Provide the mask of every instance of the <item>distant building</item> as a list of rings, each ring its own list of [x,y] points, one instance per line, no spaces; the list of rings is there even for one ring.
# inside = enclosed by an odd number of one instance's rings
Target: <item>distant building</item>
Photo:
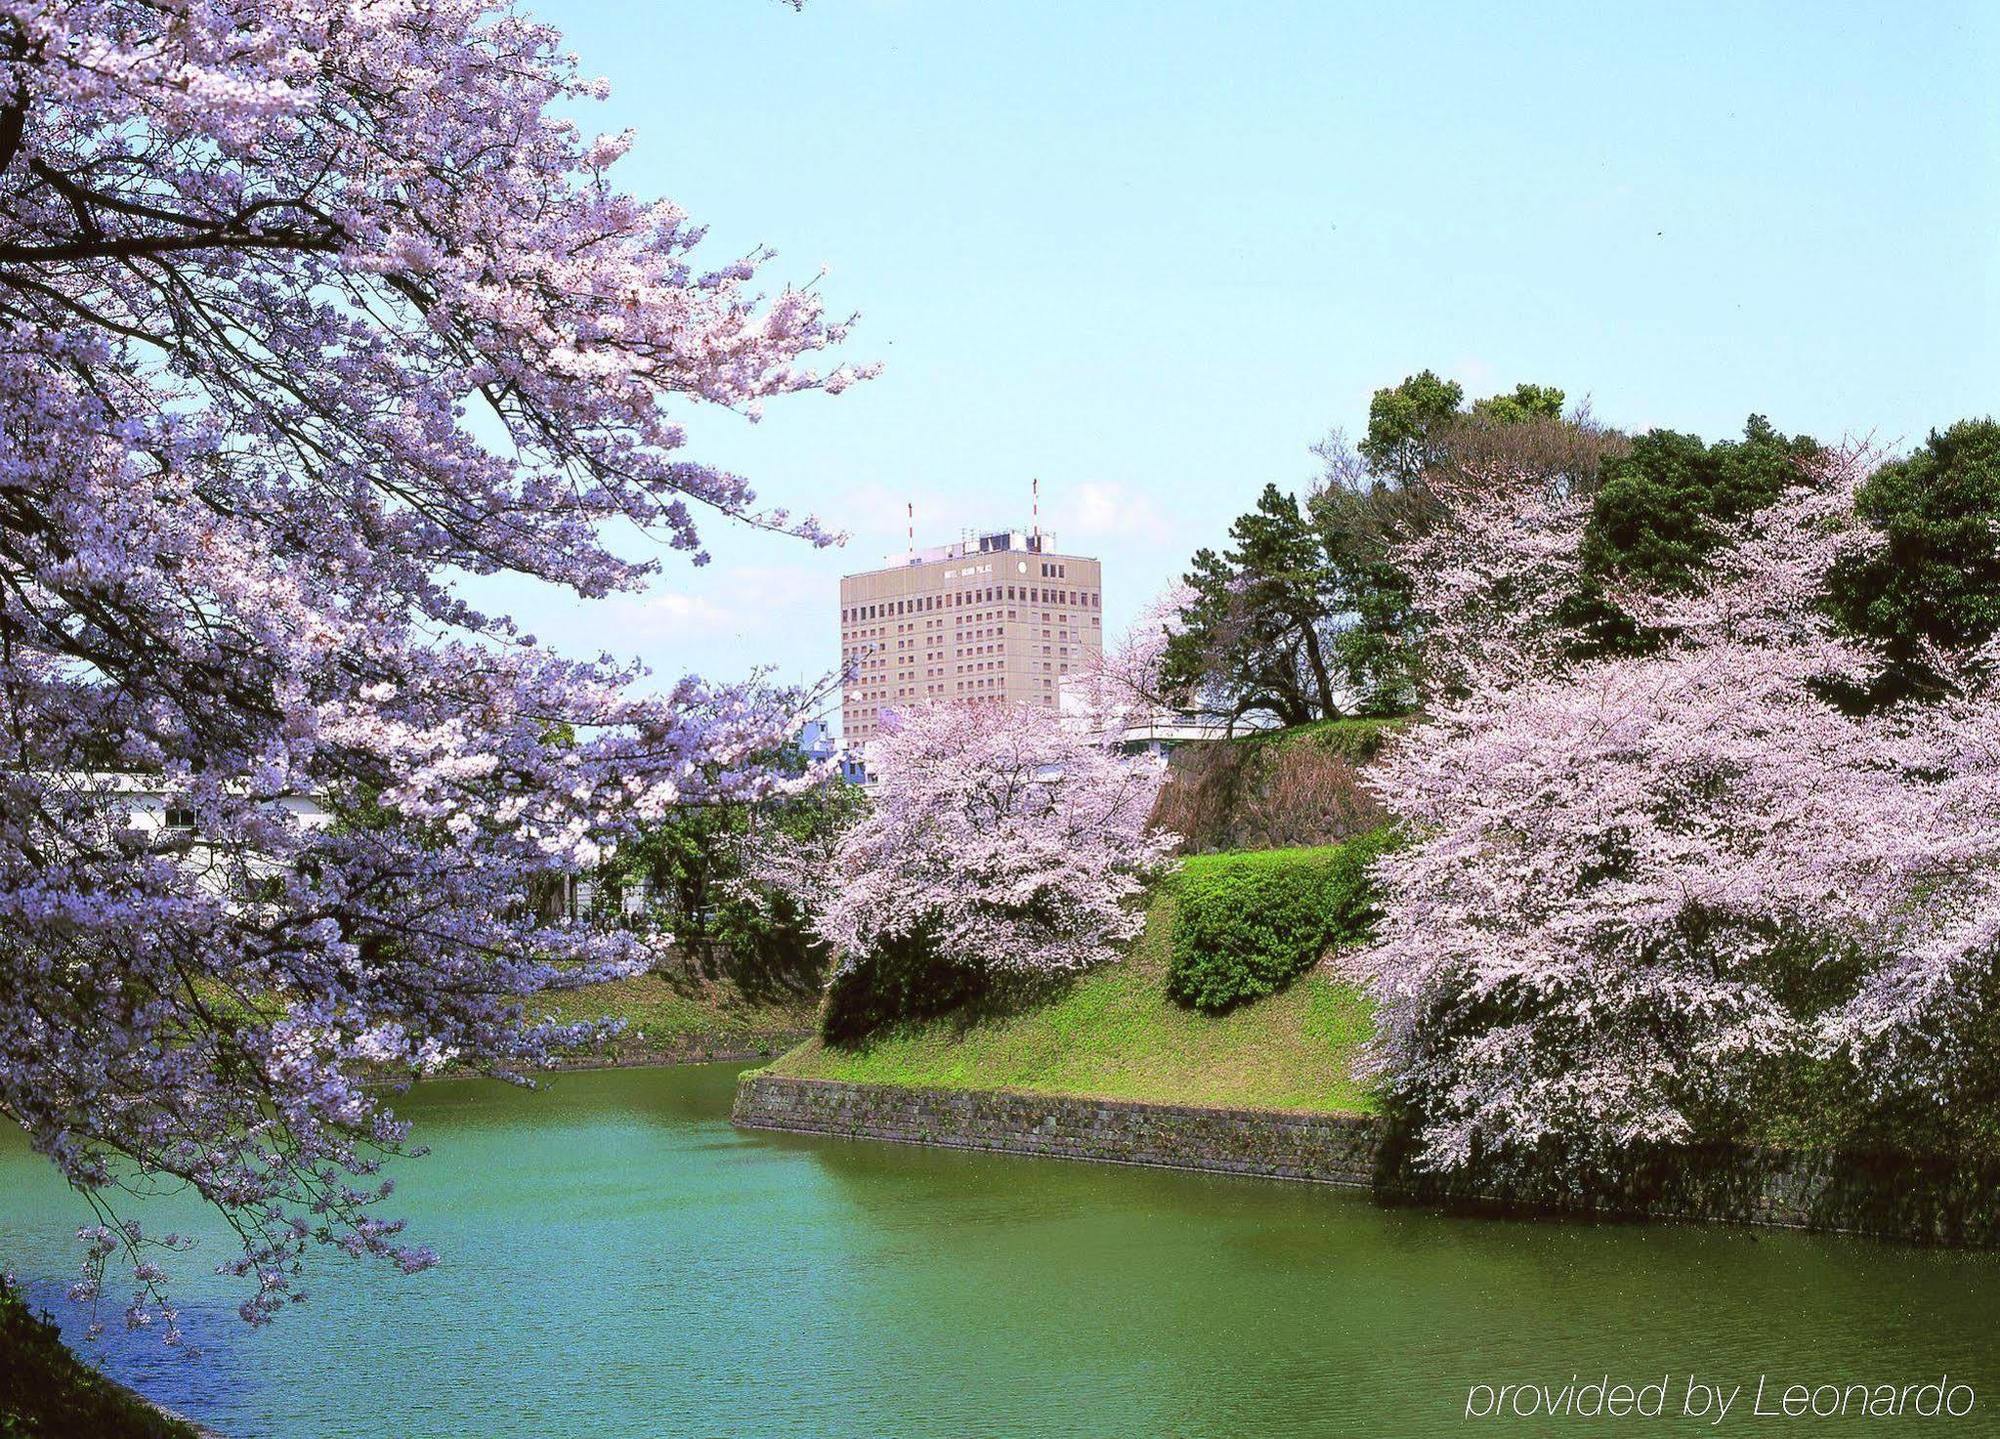
[[[1063,680],[1102,648],[1101,564],[1094,558],[1056,553],[1052,534],[1009,530],[912,553],[901,565],[843,577],[839,594],[842,662],[848,673],[841,706],[842,740],[851,750],[878,736],[884,714],[921,702],[1029,704],[1057,709]]]
[[[825,720],[813,719],[805,722],[795,738],[794,742],[802,758],[809,764],[819,764],[835,758],[837,746]]]
[[[837,743],[827,722],[817,719],[806,722],[795,742],[807,763],[816,765],[837,760],[839,773],[844,780],[854,784],[864,784],[869,780],[859,750],[842,749]]]

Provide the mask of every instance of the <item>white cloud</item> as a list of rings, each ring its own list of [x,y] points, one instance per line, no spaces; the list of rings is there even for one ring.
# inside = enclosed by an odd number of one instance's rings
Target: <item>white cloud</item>
[[[695,622],[714,625],[739,623],[740,617],[737,612],[716,602],[712,596],[688,594],[668,591],[650,594],[643,599],[631,603],[630,609],[636,610],[642,621],[686,623]]]
[[[1045,512],[1050,516],[1050,524],[1064,544],[1101,537],[1159,545],[1173,538],[1173,526],[1151,494],[1135,490],[1119,481],[1087,481],[1046,496]]]

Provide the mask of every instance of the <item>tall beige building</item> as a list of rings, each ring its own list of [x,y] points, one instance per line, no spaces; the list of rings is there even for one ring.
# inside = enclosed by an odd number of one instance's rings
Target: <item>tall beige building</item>
[[[848,675],[842,701],[842,740],[856,746],[876,736],[884,712],[926,701],[1033,704],[1056,709],[1063,680],[1102,645],[1101,565],[1097,559],[1054,552],[1054,535],[1008,530],[914,553],[903,564],[842,578],[840,593],[840,643]]]

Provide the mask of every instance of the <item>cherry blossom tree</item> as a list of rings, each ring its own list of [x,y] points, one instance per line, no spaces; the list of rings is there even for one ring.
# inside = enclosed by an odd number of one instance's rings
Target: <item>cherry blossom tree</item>
[[[768,397],[845,387],[863,372],[811,363],[846,334],[809,288],[753,292],[764,252],[708,268],[696,256],[702,232],[678,207],[623,194],[611,176],[632,135],[586,137],[564,113],[605,91],[579,75],[555,33],[497,0],[355,7],[318,0],[7,0],[0,4],[0,1000],[0,1107],[96,1206],[87,1294],[121,1251],[134,1261],[132,1321],[172,1317],[126,1192],[187,1185],[230,1217],[254,1322],[296,1299],[300,1259],[315,1244],[421,1269],[432,1257],[371,1213],[405,1129],[361,1078],[461,1064],[515,1076],[588,1032],[540,1022],[536,995],[643,966],[632,940],[534,920],[533,895],[669,805],[758,794],[785,715],[746,692],[685,679],[657,698],[634,693],[630,667],[562,659],[460,596],[455,576],[513,572],[593,597],[646,584],[656,562],[618,555],[599,532],[619,520],[701,561],[698,509],[824,541],[817,525],[758,507],[744,480],[687,455],[678,401],[755,413]],[[128,795],[136,772],[193,824],[168,831],[135,821]],[[310,798],[336,813],[332,826],[301,820]]]
[[[776,857],[765,873],[798,896],[834,953],[836,982],[886,948],[917,939],[929,959],[975,973],[1063,973],[1101,963],[1142,928],[1143,916],[1132,901],[1168,862],[1179,838],[1146,825],[1165,769],[1154,756],[1128,756],[1046,711],[1026,706],[935,704],[910,709],[869,746],[869,769],[879,776],[866,815],[840,836],[826,864],[798,864],[796,855]]]
[[[1124,728],[1181,707],[1187,697],[1175,693],[1163,674],[1168,644],[1184,627],[1181,613],[1195,602],[1193,587],[1176,581],[1150,600],[1119,639],[1088,655],[1072,690],[1084,713],[1105,729]]]
[[[1564,601],[1574,589],[1590,502],[1562,469],[1504,454],[1496,459],[1477,458],[1433,473],[1426,493],[1438,516],[1397,552],[1397,562],[1412,578],[1422,671],[1430,699],[1502,690],[1556,667],[1571,645],[1562,620]]]
[[[1453,690],[1435,695],[1427,721],[1396,742],[1377,773],[1381,794],[1416,842],[1379,862],[1384,917],[1377,941],[1354,961],[1380,996],[1379,1073],[1417,1118],[1420,1163],[1446,1172],[1476,1162],[1586,1184],[1613,1172],[1634,1146],[1738,1135],[1762,1064],[1807,1058],[1844,1066],[1877,1098],[1945,1095],[1966,1010],[2000,948],[2000,717],[1992,653],[1936,657],[1955,680],[1950,703],[1856,717],[1835,701],[1879,662],[1872,650],[1835,630],[1821,601],[1830,568],[1879,541],[1852,514],[1865,455],[1825,455],[1778,501],[1737,528],[1700,587],[1688,594],[1618,598],[1668,643],[1647,658],[1565,664],[1539,596],[1560,590],[1578,518],[1566,498],[1531,483],[1490,486],[1487,501],[1464,497],[1413,569],[1433,643],[1458,655]]]

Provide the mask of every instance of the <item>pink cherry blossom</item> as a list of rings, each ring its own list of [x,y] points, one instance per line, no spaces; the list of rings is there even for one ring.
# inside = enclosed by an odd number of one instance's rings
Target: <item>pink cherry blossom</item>
[[[2000,942],[2000,726],[1992,654],[1938,657],[1958,678],[1951,702],[1872,715],[1849,714],[1833,698],[1876,661],[1868,648],[1836,632],[1819,604],[1826,573],[1839,556],[1876,541],[1851,511],[1867,455],[1837,454],[1738,531],[1695,593],[1621,598],[1670,641],[1649,658],[1567,664],[1551,616],[1573,573],[1580,505],[1517,477],[1496,476],[1478,497],[1462,496],[1414,570],[1439,674],[1451,677],[1424,721],[1394,743],[1376,781],[1414,843],[1379,862],[1384,916],[1376,942],[1352,961],[1381,999],[1377,1071],[1419,1114],[1422,1161],[1437,1168],[1551,1158],[1573,1175],[1612,1165],[1628,1147],[1737,1134],[1760,1062],[1806,1056],[1850,1066],[1877,1094],[1937,1097],[1949,1083],[1951,1019]],[[1816,1011],[1786,1002],[1779,975],[1838,959],[1858,965],[1858,978]]]
[[[1183,582],[1174,582],[1149,601],[1118,640],[1088,654],[1072,691],[1064,694],[1066,708],[1073,698],[1082,711],[1107,730],[1144,723],[1164,711],[1174,711],[1178,697],[1166,692],[1160,677],[1169,640],[1184,628],[1182,613],[1194,603],[1195,591]]]
[[[1103,962],[1144,926],[1136,898],[1168,862],[1179,837],[1147,826],[1165,767],[1153,756],[1127,756],[1086,732],[1097,727],[1030,706],[939,704],[910,709],[868,747],[868,768],[879,777],[865,815],[816,863],[780,849],[765,862],[760,876],[793,894],[835,955],[836,974],[856,968],[885,943],[922,930],[940,959],[977,970],[1061,973]]]

